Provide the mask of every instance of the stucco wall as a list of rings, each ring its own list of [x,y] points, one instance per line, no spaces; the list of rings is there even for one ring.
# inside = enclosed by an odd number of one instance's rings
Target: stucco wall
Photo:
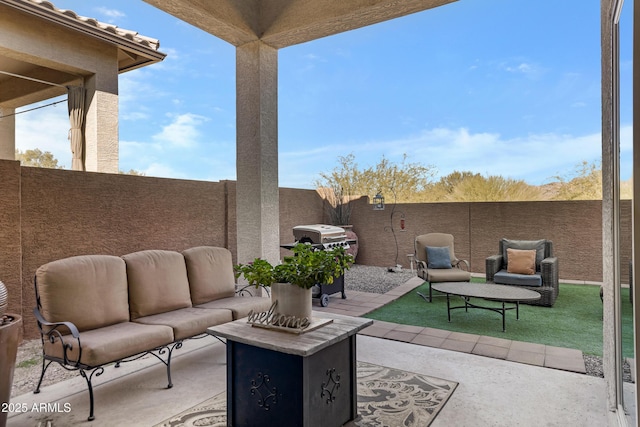
[[[144,249],[180,250],[199,245],[215,245],[229,248],[235,257],[237,245],[236,238],[235,181],[207,182],[20,167],[18,162],[0,160],[0,278],[8,287],[10,294],[10,311],[25,316],[25,338],[35,338],[36,328],[31,312],[35,304],[33,277],[36,269],[46,262],[74,255],[98,253],[120,255]],[[391,266],[397,263],[409,268],[407,254],[412,253],[415,235],[436,231],[454,234],[457,257],[470,260],[472,272],[484,273],[484,259],[497,251],[498,239],[502,237],[528,239],[551,238],[560,263],[560,276],[564,279],[602,281],[602,217],[600,201],[539,202],[399,204],[395,207],[393,227],[398,244],[397,251],[390,220],[393,205],[387,205],[384,211],[374,211],[365,197],[353,202],[352,218],[353,230],[358,234],[360,247],[357,262],[366,265]],[[322,200],[314,190],[280,188],[280,244],[293,242],[292,226],[327,222],[327,216]],[[631,255],[630,227],[630,201],[622,201],[622,282],[628,281],[628,261]],[[405,231],[401,231],[400,219],[405,219]],[[282,250],[280,255],[288,255],[290,251]]]

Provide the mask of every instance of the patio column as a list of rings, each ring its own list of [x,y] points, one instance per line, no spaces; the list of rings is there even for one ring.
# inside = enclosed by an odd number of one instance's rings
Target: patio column
[[[118,140],[119,136],[118,129],[118,74],[117,63],[103,64],[99,72],[85,79],[85,87],[87,91],[85,97],[86,112],[85,127],[85,170],[95,172],[118,173],[119,147]]]
[[[14,108],[0,107],[0,160],[15,160],[15,115],[14,117],[15,110]]]
[[[238,262],[248,262],[257,257],[262,257],[273,263],[279,261],[279,216],[277,102],[277,50],[258,40],[237,47],[236,52],[236,126],[237,130],[236,153],[237,185],[236,190],[237,250]]]

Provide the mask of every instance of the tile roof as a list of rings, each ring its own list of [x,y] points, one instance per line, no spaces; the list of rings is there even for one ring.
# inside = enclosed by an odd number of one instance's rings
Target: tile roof
[[[120,28],[112,24],[101,22],[93,18],[82,16],[71,10],[57,8],[52,2],[45,0],[13,0],[13,3],[22,3],[25,5],[35,6],[41,9],[49,16],[53,15],[61,19],[68,20],[72,20],[84,27],[92,29],[96,29],[110,34],[127,41],[132,42],[147,48],[157,51],[160,46],[159,40],[141,35],[135,31]]]

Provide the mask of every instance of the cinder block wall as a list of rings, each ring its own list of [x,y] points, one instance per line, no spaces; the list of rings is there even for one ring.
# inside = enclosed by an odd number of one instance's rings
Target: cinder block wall
[[[554,255],[559,258],[559,271],[562,279],[602,282],[602,201],[561,201],[525,202],[401,204],[387,205],[383,211],[374,211],[364,198],[354,203],[352,220],[360,245],[357,263],[368,265],[392,266],[398,263],[404,267],[409,268],[407,255],[414,252],[413,242],[417,235],[433,232],[449,233],[454,235],[456,257],[469,260],[473,273],[485,273],[485,258],[498,252],[498,240],[503,237],[517,239],[534,240],[544,238],[552,240],[554,244]],[[629,262],[631,258],[631,200],[622,200],[621,205],[621,282],[629,283]],[[401,230],[400,219],[404,219],[405,230]]]
[[[31,312],[36,303],[32,277],[39,266],[53,260],[81,254],[105,254],[120,255],[144,249],[180,250],[199,245],[227,246],[236,255],[235,181],[208,182],[20,167],[18,162],[0,159],[0,278],[6,284],[10,294],[9,311],[24,316],[25,338],[37,337],[36,324]],[[357,262],[364,265],[389,266],[397,264],[409,267],[407,254],[412,253],[415,236],[429,232],[446,232],[454,235],[457,257],[470,260],[472,272],[484,273],[484,259],[497,251],[498,240],[502,237],[525,239],[550,238],[554,243],[555,253],[560,261],[560,276],[564,279],[602,281],[602,218],[600,201],[469,203],[405,204],[389,205],[382,211],[374,211],[365,197],[353,202],[351,221],[360,246]],[[280,244],[293,242],[292,229],[295,225],[325,223],[328,218],[322,200],[314,190],[282,188],[280,192]],[[622,282],[628,283],[628,265],[631,255],[631,201],[623,201],[621,242]],[[291,253],[282,249],[282,256]]]

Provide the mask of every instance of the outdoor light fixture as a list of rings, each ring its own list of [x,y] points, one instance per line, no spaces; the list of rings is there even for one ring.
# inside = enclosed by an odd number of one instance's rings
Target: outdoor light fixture
[[[384,202],[384,198],[379,191],[373,199],[373,210],[384,210],[385,207]]]

